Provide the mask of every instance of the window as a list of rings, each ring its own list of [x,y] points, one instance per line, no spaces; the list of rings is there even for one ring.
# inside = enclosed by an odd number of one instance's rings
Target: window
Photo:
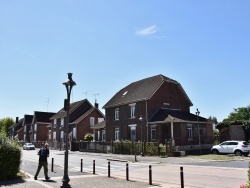
[[[57,119],[54,119],[53,126],[53,128],[56,128],[57,127],[56,120]]]
[[[136,126],[132,126],[131,128],[130,126],[130,136],[131,140],[136,140]]]
[[[34,131],[37,131],[37,124],[35,124],[34,127]]]
[[[119,128],[115,128],[115,140],[119,140]]]
[[[130,110],[131,116],[130,118],[135,118],[135,105],[137,104],[134,103],[129,105],[130,106]]]
[[[95,122],[95,117],[90,117],[90,126],[93,126]]]
[[[76,127],[74,127],[73,130],[73,138],[76,139]]]
[[[105,131],[106,130],[102,130],[102,141],[105,141],[106,140]]]
[[[64,127],[64,118],[65,117],[61,118],[61,127]]]
[[[36,133],[35,135],[34,133],[34,141],[36,141],[37,137]]]
[[[24,131],[26,134],[26,124],[24,127]],[[24,140],[25,142],[25,139]]]
[[[26,141],[26,134],[24,134],[24,141]]]
[[[116,108],[115,111],[115,120],[119,120],[119,108]]]
[[[187,133],[188,141],[192,141],[193,139],[192,125],[188,124],[187,127]]]
[[[151,140],[156,140],[156,128],[151,128]]]
[[[55,142],[56,138],[56,132],[53,132],[53,139]]]
[[[131,118],[135,118],[135,106],[131,106]]]
[[[59,132],[61,133],[60,136],[60,140],[63,141],[64,135],[64,131]]]
[[[100,131],[98,131],[97,134],[97,140],[100,141]]]

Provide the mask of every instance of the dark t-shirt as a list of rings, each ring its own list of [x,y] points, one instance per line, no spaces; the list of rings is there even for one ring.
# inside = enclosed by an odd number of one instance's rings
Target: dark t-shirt
[[[48,149],[44,147],[40,149],[38,153],[39,157],[39,161],[43,162],[47,162],[47,158],[49,155],[49,149]]]

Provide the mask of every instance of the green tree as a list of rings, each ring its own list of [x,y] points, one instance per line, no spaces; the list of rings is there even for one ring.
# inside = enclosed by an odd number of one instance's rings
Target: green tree
[[[215,123],[215,124],[218,123],[217,118],[213,116],[209,116],[208,119],[209,120]]]
[[[234,109],[234,111],[230,113],[228,117],[223,120],[223,122],[234,121],[239,121],[250,120],[250,105],[246,107],[241,107]]]
[[[6,135],[8,134],[8,128],[14,124],[14,120],[12,118],[8,117],[6,118],[0,119],[0,132]]]

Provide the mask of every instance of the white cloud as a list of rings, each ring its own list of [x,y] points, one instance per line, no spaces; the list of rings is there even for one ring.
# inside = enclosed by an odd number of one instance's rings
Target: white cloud
[[[136,33],[136,35],[145,36],[151,35],[157,32],[158,31],[158,27],[155,25],[154,25],[147,27],[136,31],[135,35]]]

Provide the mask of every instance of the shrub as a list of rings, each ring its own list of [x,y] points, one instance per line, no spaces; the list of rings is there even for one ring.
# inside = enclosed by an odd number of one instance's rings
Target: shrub
[[[93,138],[92,134],[88,133],[86,133],[84,137],[84,140],[88,141],[92,141],[93,139]]]
[[[21,149],[17,141],[8,139],[4,134],[0,134],[0,175],[0,179],[8,179],[16,177],[16,176],[20,169],[21,159]]]

